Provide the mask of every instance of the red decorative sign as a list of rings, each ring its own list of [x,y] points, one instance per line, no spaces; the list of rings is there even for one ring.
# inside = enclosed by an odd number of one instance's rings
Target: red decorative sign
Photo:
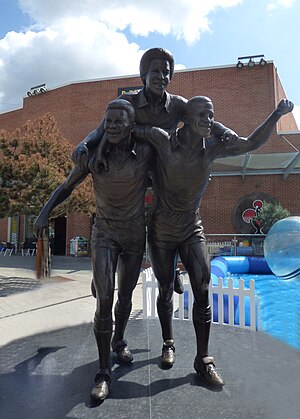
[[[250,224],[253,226],[255,230],[255,234],[264,234],[261,230],[263,226],[262,225],[261,221],[257,220],[256,217],[258,216],[259,212],[263,205],[263,203],[261,200],[257,199],[252,202],[252,207],[254,208],[248,208],[244,210],[242,214],[242,218],[245,223]]]

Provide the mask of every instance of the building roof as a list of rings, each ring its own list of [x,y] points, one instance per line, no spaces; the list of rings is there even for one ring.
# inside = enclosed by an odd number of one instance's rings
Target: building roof
[[[284,153],[262,153],[252,154],[248,153],[245,155],[217,159],[214,163],[212,169],[212,176],[233,176],[240,175],[243,177],[251,175],[282,174],[285,180],[290,174],[300,174],[300,154],[299,150],[294,152]]]

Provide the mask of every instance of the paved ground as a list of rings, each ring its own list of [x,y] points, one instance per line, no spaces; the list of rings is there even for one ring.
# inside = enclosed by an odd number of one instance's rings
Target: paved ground
[[[78,418],[163,419],[167,416],[176,419],[208,418],[213,419],[298,419],[300,410],[299,394],[300,376],[300,352],[262,333],[228,326],[212,325],[210,344],[211,353],[216,357],[218,367],[225,379],[226,385],[222,391],[216,392],[206,386],[193,371],[193,361],[195,354],[195,336],[191,322],[178,320],[174,326],[177,360],[172,370],[162,370],[160,366],[161,334],[158,320],[136,320],[142,309],[141,281],[137,286],[133,300],[133,314],[126,331],[134,357],[133,365],[124,367],[117,364],[113,354],[113,382],[110,397],[101,405],[92,404],[89,396],[97,366],[97,351],[93,336],[92,323],[95,301],[90,293],[91,265],[90,258],[54,257],[52,277],[41,281],[35,278],[35,258],[15,256],[0,256],[0,417],[4,419],[49,419]]]
[[[37,280],[35,276],[35,258],[31,256],[20,256],[16,255],[6,256],[1,255],[0,260],[0,346],[20,338],[69,326],[74,326],[91,322],[94,314],[95,300],[91,295],[90,286],[92,275],[90,258],[84,257],[79,258],[58,256],[53,257],[51,279]],[[142,308],[141,280],[139,282],[134,293],[132,317],[136,315]]]

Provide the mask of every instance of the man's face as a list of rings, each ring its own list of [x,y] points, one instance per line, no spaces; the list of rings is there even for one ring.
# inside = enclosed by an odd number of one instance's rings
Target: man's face
[[[170,65],[167,60],[155,58],[151,60],[148,71],[145,78],[146,88],[149,91],[153,94],[157,96],[162,96],[170,81]]]
[[[214,110],[212,102],[201,101],[197,101],[192,104],[189,109],[187,115],[187,120],[189,128],[192,132],[198,135],[203,137],[207,137],[210,133],[214,119]]]
[[[132,127],[127,112],[123,109],[108,109],[106,113],[105,120],[104,128],[106,132],[108,140],[111,143],[117,144],[122,142],[122,141],[127,139],[131,131]]]

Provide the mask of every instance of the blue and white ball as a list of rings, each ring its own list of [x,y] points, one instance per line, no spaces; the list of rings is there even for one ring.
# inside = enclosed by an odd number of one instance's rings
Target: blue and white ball
[[[267,262],[274,275],[283,279],[300,279],[300,216],[293,216],[278,221],[272,226],[267,235],[264,242],[264,254]]]

